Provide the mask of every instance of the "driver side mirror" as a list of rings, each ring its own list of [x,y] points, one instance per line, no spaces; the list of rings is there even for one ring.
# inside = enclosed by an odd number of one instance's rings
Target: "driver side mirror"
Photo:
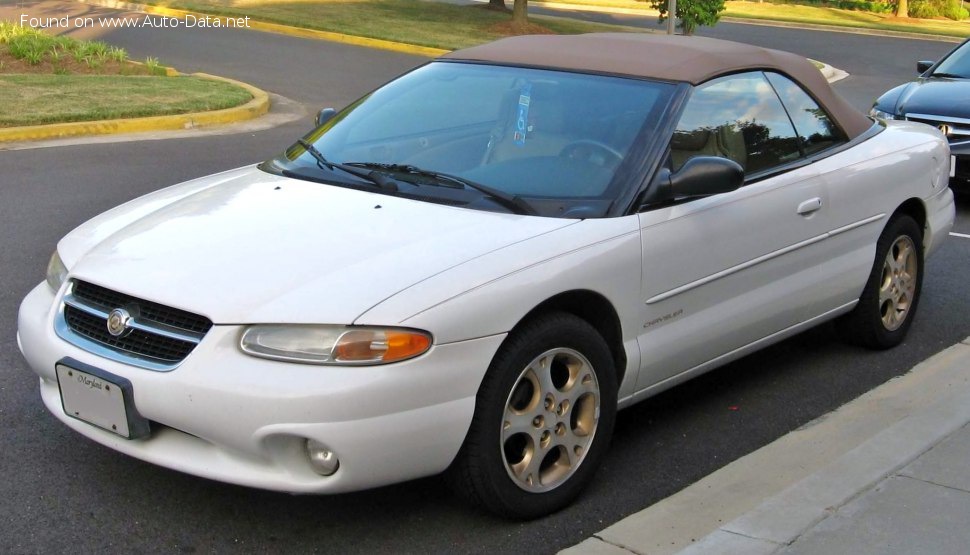
[[[688,159],[676,173],[663,168],[658,174],[645,203],[653,203],[671,200],[676,198],[708,196],[730,192],[740,188],[744,180],[744,172],[742,167],[734,161],[726,158],[710,156],[699,156]]]
[[[320,110],[315,119],[315,123],[317,127],[321,126],[326,123],[335,116],[337,112],[334,108],[325,108]]]
[[[918,61],[916,65],[918,74],[922,74],[926,72],[935,62],[933,61]]]

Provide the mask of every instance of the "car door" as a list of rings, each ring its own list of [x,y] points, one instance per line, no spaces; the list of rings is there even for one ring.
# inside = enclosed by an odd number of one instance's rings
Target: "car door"
[[[763,71],[721,77],[694,89],[672,137],[667,163],[674,173],[691,157],[704,155],[731,158],[745,168],[745,185],[732,192],[698,199],[684,199],[662,207],[647,206],[639,215],[642,247],[642,330],[639,340],[642,361],[637,390],[667,385],[698,372],[746,352],[745,348],[817,316],[820,291],[826,287],[818,272],[826,257],[823,244],[828,226],[824,188],[813,165],[805,163],[804,150],[790,118]]]

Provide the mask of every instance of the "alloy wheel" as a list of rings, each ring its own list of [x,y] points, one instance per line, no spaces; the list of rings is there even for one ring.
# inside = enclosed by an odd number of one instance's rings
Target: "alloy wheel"
[[[556,348],[543,353],[530,362],[518,377],[506,402],[500,437],[505,469],[516,485],[529,492],[539,493],[551,490],[567,481],[581,465],[594,438],[600,413],[600,392],[596,373],[586,357],[574,350],[566,348]]]
[[[883,266],[881,283],[879,291],[880,311],[883,325],[888,331],[893,331],[899,328],[907,318],[915,296],[916,286],[916,277],[918,269],[917,252],[911,238],[907,236],[899,236],[888,251]]]

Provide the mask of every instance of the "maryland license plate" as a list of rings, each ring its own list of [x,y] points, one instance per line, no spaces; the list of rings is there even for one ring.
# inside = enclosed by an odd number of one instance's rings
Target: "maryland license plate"
[[[57,363],[55,367],[64,411],[67,415],[130,439],[143,436],[148,434],[148,422],[138,414],[134,407],[131,384],[129,380],[69,359]]]

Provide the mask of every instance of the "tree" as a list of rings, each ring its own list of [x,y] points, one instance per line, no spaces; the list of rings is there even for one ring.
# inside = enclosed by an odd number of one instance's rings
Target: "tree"
[[[509,10],[506,6],[505,0],[489,0],[489,1],[486,7],[487,9],[504,12],[508,13]]]
[[[910,16],[908,16],[908,0],[897,0],[895,14],[898,17],[902,17],[906,18]]]
[[[514,0],[512,16],[512,27],[515,29],[526,29],[528,26],[527,11],[527,0]]]
[[[677,0],[676,9],[676,16],[679,21],[678,26],[684,35],[692,35],[697,26],[714,26],[720,18],[720,14],[725,8],[725,0]],[[660,12],[659,20],[660,24],[666,21],[668,10],[668,0],[650,0],[652,7]]]

